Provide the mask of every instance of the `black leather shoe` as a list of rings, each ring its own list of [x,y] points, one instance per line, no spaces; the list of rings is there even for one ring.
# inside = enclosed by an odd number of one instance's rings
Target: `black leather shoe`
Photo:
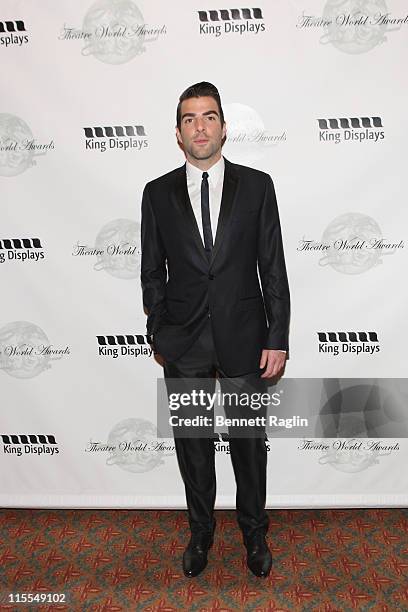
[[[272,565],[272,556],[267,544],[264,533],[260,531],[258,531],[246,539],[244,536],[244,541],[247,551],[247,563],[248,567],[255,576],[260,577],[267,577],[270,572]]]
[[[186,577],[194,577],[201,573],[205,568],[207,564],[207,554],[213,543],[213,534],[199,533],[193,533],[191,536],[190,541],[183,555],[183,570]]]

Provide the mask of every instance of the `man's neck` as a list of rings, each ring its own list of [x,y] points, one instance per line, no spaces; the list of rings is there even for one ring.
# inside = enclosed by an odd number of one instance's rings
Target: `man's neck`
[[[218,157],[212,157],[208,159],[202,160],[198,160],[194,158],[188,157],[186,156],[188,162],[202,171],[207,171],[220,160],[222,155],[221,152],[216,156]]]

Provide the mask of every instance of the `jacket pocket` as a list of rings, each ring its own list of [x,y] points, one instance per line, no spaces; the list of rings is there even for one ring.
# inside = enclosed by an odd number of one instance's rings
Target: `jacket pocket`
[[[263,307],[263,299],[261,295],[258,295],[254,296],[250,296],[242,298],[240,300],[237,305],[239,310],[245,310],[256,309],[262,307]]]

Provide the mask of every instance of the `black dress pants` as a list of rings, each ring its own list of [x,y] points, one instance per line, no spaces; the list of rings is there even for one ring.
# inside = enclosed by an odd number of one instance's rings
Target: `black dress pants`
[[[267,452],[264,433],[261,437],[234,437],[230,430],[229,442],[231,459],[236,483],[236,509],[238,523],[245,537],[250,536],[255,530],[261,530],[266,534],[270,520],[265,510],[266,496],[266,478]],[[190,528],[192,532],[211,532],[215,525],[213,513],[216,495],[216,482],[214,437],[183,438],[174,436],[177,460],[185,488]],[[166,380],[167,392],[171,392],[171,379],[190,378],[208,379],[205,391],[214,392],[217,373],[221,387],[227,383],[230,388],[234,386],[236,380],[239,386],[244,381],[249,384],[249,388],[262,392],[266,391],[265,380],[260,378],[261,370],[246,374],[235,379],[224,375],[218,361],[214,345],[210,318],[208,318],[200,336],[181,358],[173,362],[164,362],[164,375]]]

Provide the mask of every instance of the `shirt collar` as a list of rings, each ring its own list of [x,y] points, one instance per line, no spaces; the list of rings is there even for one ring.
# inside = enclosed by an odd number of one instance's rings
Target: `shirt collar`
[[[218,183],[220,179],[224,172],[225,164],[223,155],[221,158],[207,170],[209,177],[209,182],[211,186],[215,187]],[[195,184],[201,184],[203,171],[198,168],[192,164],[187,160],[186,163],[186,170],[187,180]]]

